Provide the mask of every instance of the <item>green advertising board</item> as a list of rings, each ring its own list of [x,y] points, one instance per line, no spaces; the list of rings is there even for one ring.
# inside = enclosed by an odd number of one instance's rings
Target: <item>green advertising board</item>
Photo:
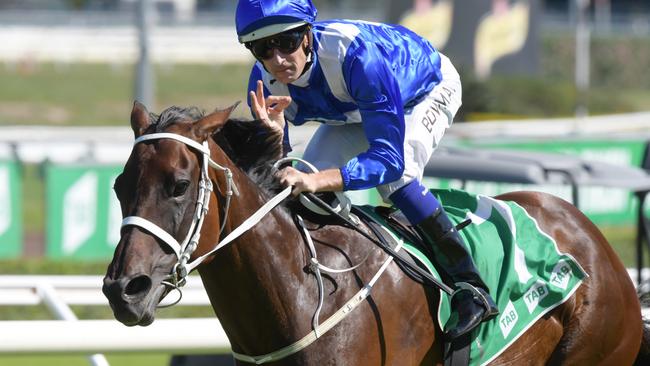
[[[647,141],[642,139],[610,139],[606,140],[570,138],[566,139],[520,141],[504,143],[489,142],[482,144],[473,143],[473,146],[514,149],[553,153],[561,153],[580,157],[584,159],[624,166],[641,167]],[[639,203],[633,193],[623,189],[603,187],[582,186],[579,190],[579,208],[594,222],[601,225],[635,225],[637,212]],[[569,186],[534,186],[486,183],[467,184],[467,190],[483,190],[493,194],[497,194],[513,190],[530,189],[550,192],[571,202],[571,190]]]
[[[119,238],[121,215],[119,204],[112,189],[115,178],[122,172],[122,166],[109,166],[77,164],[73,165],[47,165],[46,170],[46,192],[47,208],[46,231],[46,254],[51,258],[102,259],[111,257]]]
[[[647,141],[630,139],[622,140],[587,140],[577,139],[522,141],[504,143],[486,142],[480,143],[476,141],[463,143],[464,147],[472,147],[523,150],[552,153],[563,153],[587,159],[619,165],[637,167],[641,165]],[[582,186],[579,190],[579,208],[592,220],[598,225],[627,226],[635,225],[638,206],[638,201],[634,194],[624,189]],[[437,179],[432,177],[424,177],[423,182],[429,188],[453,188],[466,190],[472,193],[493,196],[507,192],[522,190],[542,191],[556,195],[570,202],[572,198],[572,191],[570,185],[540,185],[518,184],[471,181],[463,182],[456,180]],[[382,204],[382,200],[374,189],[364,191],[346,192],[354,204],[370,204],[375,205]]]
[[[47,214],[46,252],[50,258],[109,259],[119,239],[121,216],[119,205],[112,188],[114,181],[123,166],[77,165],[50,165],[46,166]],[[491,144],[487,143],[472,146],[530,150],[546,152],[559,152],[616,164],[640,166],[646,142],[641,140],[627,140],[599,141],[578,139]],[[634,225],[638,203],[631,193],[623,190],[603,187],[580,187],[580,208],[598,225]],[[0,186],[0,229],[10,226],[4,233],[0,230],[0,236],[3,240],[0,249],[0,256],[14,255],[19,252],[20,234],[20,223],[11,219],[20,216],[19,200],[6,197],[19,197],[15,164],[0,164],[0,179],[10,183]],[[571,201],[571,188],[567,186],[539,186],[482,182],[464,182],[426,177],[422,180],[426,186],[433,188],[460,188],[476,194],[495,195],[514,190],[535,190],[548,192]],[[383,203],[376,190],[346,192],[355,204],[366,204],[379,205]],[[3,187],[10,187],[9,192]]]
[[[21,254],[22,246],[22,202],[21,198],[22,196],[18,163],[14,161],[0,161],[0,258],[15,258]]]

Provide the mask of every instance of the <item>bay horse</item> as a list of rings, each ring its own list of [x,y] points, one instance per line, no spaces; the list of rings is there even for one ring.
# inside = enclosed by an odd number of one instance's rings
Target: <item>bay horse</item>
[[[319,286],[309,266],[312,255],[286,203],[274,208],[216,253],[211,253],[215,245],[237,231],[280,190],[270,163],[282,157],[281,138],[265,130],[259,122],[230,120],[232,107],[204,115],[197,109],[172,107],[156,116],[136,101],[130,119],[136,143],[114,187],[125,219],[120,239],[104,279],[103,289],[116,319],[128,326],[151,324],[160,300],[182,282],[190,263],[201,257],[198,269],[213,308],[228,337],[235,355],[267,355],[313,333],[313,313],[319,306]],[[518,202],[538,223],[541,229],[553,237],[562,251],[571,254],[590,275],[568,300],[535,322],[533,326],[494,360],[491,364],[532,365],[613,365],[648,364],[649,333],[642,322],[638,297],[624,266],[596,226],[574,206],[554,196],[536,192],[512,192],[496,198]],[[320,262],[337,269],[363,263],[350,272],[324,276],[324,296],[321,313],[324,318],[336,313],[368,283],[382,265],[385,271],[354,311],[308,346],[283,358],[266,359],[282,365],[430,365],[442,363],[442,333],[435,314],[439,293],[412,280],[393,262],[387,262],[387,254],[361,234],[341,225],[322,225],[306,222]],[[248,364],[256,359],[237,359],[237,364]]]

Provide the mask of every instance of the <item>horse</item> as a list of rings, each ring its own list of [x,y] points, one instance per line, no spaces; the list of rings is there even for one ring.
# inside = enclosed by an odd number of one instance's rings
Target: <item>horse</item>
[[[230,341],[238,365],[268,362],[285,365],[430,365],[443,363],[443,336],[434,311],[440,293],[411,279],[365,236],[342,225],[324,225],[307,220],[306,225],[321,263],[340,268],[362,263],[349,272],[323,275],[325,301],[319,304],[319,287],[309,262],[313,258],[288,204],[280,204],[250,225],[250,220],[281,188],[274,177],[272,162],[283,157],[281,139],[258,122],[229,118],[234,106],[205,115],[196,108],[170,107],[158,115],[148,112],[145,106],[136,102],[130,117],[136,143],[114,186],[125,220],[137,216],[143,220],[124,222],[118,244],[104,279],[103,290],[117,320],[128,326],[147,326],[154,321],[156,308],[164,296],[179,287],[195,259],[202,259],[197,268],[214,311]],[[572,204],[549,194],[522,191],[499,195],[497,199],[517,202],[537,221],[541,229],[555,239],[560,249],[572,255],[589,275],[569,299],[540,319],[491,363],[501,364],[627,365],[649,361],[650,331],[643,325],[638,297],[625,268],[598,228]],[[318,307],[323,317],[346,312],[350,314],[308,345],[278,358],[255,358],[241,355],[268,355],[313,333],[313,316]],[[349,303],[382,267],[383,275],[377,279],[370,294],[348,311]],[[238,236],[214,252],[215,245],[237,231]],[[185,236],[190,253],[176,246]],[[243,223],[248,230],[237,230]]]

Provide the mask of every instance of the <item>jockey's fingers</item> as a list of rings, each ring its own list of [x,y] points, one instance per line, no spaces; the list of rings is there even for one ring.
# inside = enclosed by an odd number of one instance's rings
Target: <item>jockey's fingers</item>
[[[286,181],[292,185],[294,185],[298,183],[301,179],[301,177],[295,169],[291,168],[290,169],[286,169],[283,173],[283,177]]]
[[[261,114],[259,113],[263,111],[263,107],[260,105],[256,95],[254,91],[250,91],[251,107],[253,111],[258,119],[262,118]]]
[[[259,107],[259,106],[256,95],[254,91],[250,91],[249,94],[250,99],[252,108],[253,107]]]
[[[283,109],[278,108],[278,106],[277,105],[267,106],[267,113],[279,114],[279,113],[283,112]]]
[[[278,174],[284,175],[291,174],[295,172],[298,172],[298,170],[291,166],[284,166],[280,171],[279,169]]]
[[[285,186],[304,186],[303,178],[301,173],[293,167],[286,167],[279,171],[277,175],[281,183]]]
[[[288,168],[284,168],[276,173],[275,175],[278,180],[279,178],[280,183],[284,186],[289,186],[293,184],[289,178],[287,170]]]
[[[290,96],[270,96],[266,98],[266,105],[273,109],[274,110],[279,112],[287,108],[290,104],[292,100]]]
[[[301,193],[309,190],[305,181],[304,173],[301,172],[292,167],[286,167],[277,173],[279,178],[282,185],[286,187],[292,187],[291,195],[296,196]]]
[[[306,189],[305,182],[303,181],[301,176],[292,176],[292,177],[297,179],[290,179],[293,180],[292,184],[288,184],[288,186],[292,186],[292,196],[296,196],[301,193],[306,191]]]
[[[295,185],[297,186],[293,186],[292,193],[291,191],[292,196],[297,196],[304,191],[302,188],[302,187]]]
[[[263,84],[261,80],[259,80],[257,84],[256,90],[251,90],[250,93],[252,104],[253,106],[253,104],[257,105],[259,109],[265,109],[266,107],[263,90]]]
[[[279,96],[279,103],[280,103],[287,106],[291,104],[292,100],[291,96]]]
[[[263,84],[262,80],[258,80],[257,83],[256,93],[259,100],[260,105],[263,105],[264,101],[264,97]]]

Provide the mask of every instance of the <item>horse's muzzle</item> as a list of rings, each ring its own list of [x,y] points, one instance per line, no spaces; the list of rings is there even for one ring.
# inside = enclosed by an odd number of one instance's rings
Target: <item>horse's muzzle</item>
[[[153,321],[156,302],[152,300],[153,295],[152,286],[153,280],[147,275],[139,274],[137,275],[115,279],[105,277],[102,291],[108,300],[116,319],[124,324],[129,326],[138,325],[148,325]]]

